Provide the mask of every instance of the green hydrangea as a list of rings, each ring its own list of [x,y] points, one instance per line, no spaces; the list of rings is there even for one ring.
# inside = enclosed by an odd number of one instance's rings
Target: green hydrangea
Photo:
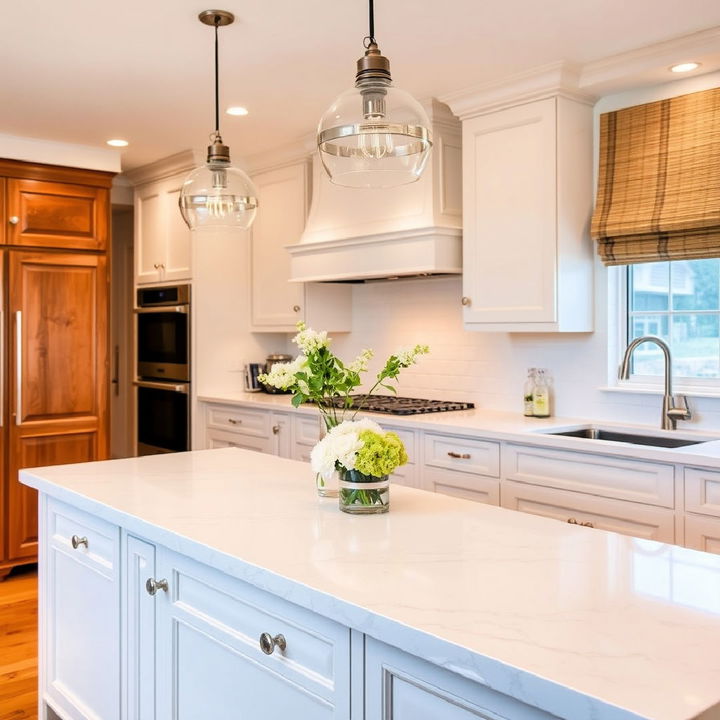
[[[356,458],[355,469],[366,476],[382,477],[390,474],[399,466],[403,465],[409,460],[403,444],[399,437],[394,432],[378,433],[368,429],[360,433],[359,438],[363,443],[362,447],[357,453]]]

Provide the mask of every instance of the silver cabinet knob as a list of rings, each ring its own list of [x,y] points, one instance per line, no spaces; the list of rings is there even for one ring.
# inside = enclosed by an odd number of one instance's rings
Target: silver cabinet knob
[[[280,430],[280,426],[278,425],[276,425],[272,427],[272,431],[274,435],[275,435],[279,434]]]
[[[149,578],[146,582],[146,590],[150,595],[154,596],[159,590],[163,590],[164,592],[168,592],[169,587],[166,579],[158,580],[152,579],[154,578]]]
[[[71,544],[74,549],[78,549],[82,544],[87,548],[89,547],[88,542],[88,537],[80,537],[74,534],[71,539]]]
[[[299,305],[294,305],[293,307],[293,311],[296,313],[300,312],[301,308]]]
[[[8,222],[13,225],[17,225],[19,222],[19,217],[17,216],[11,216],[8,218]]]
[[[153,266],[157,271],[160,268],[160,264],[158,263],[154,263]]]
[[[461,304],[466,307],[471,305],[471,298],[470,298],[466,296],[464,297],[462,297]]]
[[[262,633],[259,640],[261,650],[267,655],[272,655],[276,647],[283,653],[286,649],[286,640],[282,634],[275,635],[274,637],[267,633]]]

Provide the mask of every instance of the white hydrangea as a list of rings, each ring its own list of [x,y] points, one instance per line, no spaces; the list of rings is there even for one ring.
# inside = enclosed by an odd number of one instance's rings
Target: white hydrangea
[[[330,433],[315,445],[311,452],[311,464],[313,471],[319,474],[326,480],[330,478],[335,470],[337,462],[349,470],[355,469],[356,455],[363,445],[358,432]]]
[[[295,375],[303,369],[307,362],[307,358],[302,355],[288,363],[275,363],[272,367],[270,372],[259,376],[259,381],[279,389],[286,390],[296,383],[296,379]]]
[[[331,340],[328,336],[326,331],[318,332],[306,327],[305,323],[300,322],[297,325],[299,332],[293,339],[293,341],[305,355],[309,355],[323,348],[329,347]]]
[[[383,432],[380,426],[375,422],[366,418],[356,421],[344,421],[338,425],[330,429],[329,435],[339,436],[349,434],[354,434],[358,436],[362,432],[366,430],[370,430],[377,433],[381,433]]]
[[[374,355],[373,350],[364,348],[354,361],[346,367],[352,372],[358,373],[367,371],[369,361]]]

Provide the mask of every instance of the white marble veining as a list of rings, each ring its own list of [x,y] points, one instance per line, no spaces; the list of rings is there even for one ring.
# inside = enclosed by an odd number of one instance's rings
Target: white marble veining
[[[477,408],[471,410],[403,416],[373,413],[368,413],[384,425],[513,442],[563,449],[714,468],[720,468],[720,433],[684,430],[667,431],[651,426],[622,423],[596,422],[592,419],[551,417],[546,419],[524,417],[518,413]],[[610,441],[601,441],[572,437],[548,435],[549,432],[571,430],[588,426],[618,430],[623,429],[661,436],[702,440],[700,444],[676,448],[653,447]],[[234,393],[219,393],[199,396],[200,401],[274,410],[312,414],[318,412],[314,406],[307,405],[297,409],[292,408],[289,395],[238,392]]]
[[[403,487],[392,487],[390,514],[355,518],[339,512],[336,501],[317,499],[308,465],[233,448],[21,471],[24,483],[296,603],[569,720],[599,720],[720,718],[720,556],[555,522],[551,520]]]

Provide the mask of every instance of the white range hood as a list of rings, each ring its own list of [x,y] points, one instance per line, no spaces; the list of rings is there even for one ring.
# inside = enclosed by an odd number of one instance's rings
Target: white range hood
[[[299,243],[287,247],[291,257],[291,280],[298,282],[356,281],[381,278],[443,274],[459,274],[462,270],[462,229],[461,124],[445,105],[432,100],[424,104],[431,121],[433,136],[433,152],[423,176],[413,184],[390,189],[353,189],[333,185],[329,180],[316,153],[313,162],[313,198],[305,230]]]

